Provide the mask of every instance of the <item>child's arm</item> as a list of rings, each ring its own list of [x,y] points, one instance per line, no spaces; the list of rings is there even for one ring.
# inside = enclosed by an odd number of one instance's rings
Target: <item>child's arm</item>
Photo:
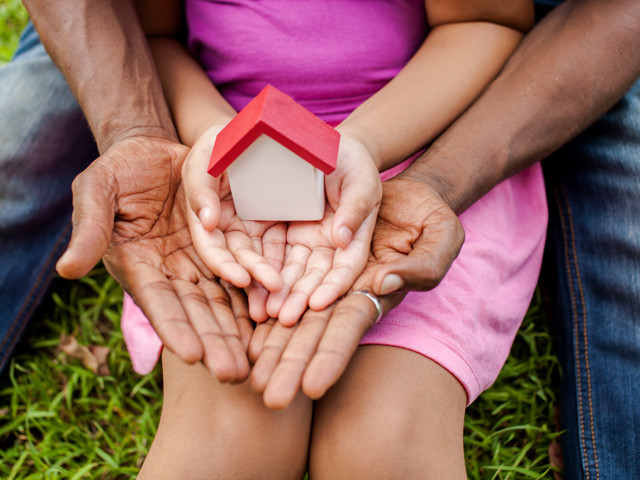
[[[180,40],[184,33],[184,9],[183,2],[179,0],[136,0],[136,7],[152,53],[160,78],[166,99],[168,103],[181,140],[186,145],[191,147],[207,128],[213,125],[224,126],[237,114],[220,94],[200,66],[182,44]]]
[[[252,276],[271,290],[279,290],[282,283],[279,272],[259,254],[254,251],[252,237],[261,237],[273,225],[255,222],[245,227],[237,218],[231,201],[225,201],[225,197],[229,197],[228,186],[218,178],[214,178],[206,173],[208,159],[217,134],[237,113],[220,94],[200,66],[178,40],[183,32],[183,6],[179,0],[137,0],[136,5],[154,59],[167,101],[181,141],[192,148],[182,167],[182,180],[186,198],[189,229],[199,255],[209,269],[216,275],[240,287],[249,286]],[[224,228],[235,231],[230,235],[225,235]],[[280,242],[284,245],[285,238],[283,232],[280,236]]]
[[[221,182],[205,174],[207,162],[216,134],[236,114],[219,93],[201,68],[175,38],[180,34],[181,15],[180,4],[171,0],[164,0],[160,3],[140,0],[138,6],[164,88],[180,137],[184,143],[193,147],[183,167],[183,178],[189,209],[190,232],[204,262],[214,273],[239,286],[247,286],[250,274],[271,292],[282,289],[282,277],[277,273],[284,258],[284,227],[263,222],[243,222],[228,213],[233,206],[223,174]],[[324,221],[299,226],[288,238],[290,248],[298,244],[300,250],[325,252],[323,256],[313,255],[301,270],[301,287],[294,281],[287,286],[295,292],[295,311],[288,316],[292,323],[306,307],[308,297],[327,277],[332,284],[329,303],[347,290],[365,265],[381,192],[376,168],[369,158],[354,154],[353,142],[340,145],[338,168],[333,175],[334,190],[339,192],[341,215],[337,222],[332,215],[338,205],[330,199]],[[250,306],[253,319],[259,320],[267,318],[265,292],[259,293],[259,288],[250,288]],[[262,238],[264,256],[259,255],[250,241]],[[278,313],[277,301],[276,308],[270,310],[274,315]],[[282,243],[282,249],[273,247],[278,242]],[[364,162],[363,168],[355,167]]]
[[[355,136],[366,146],[381,171],[398,163],[428,144],[467,108],[498,73],[527,30],[534,25],[533,1],[526,0],[425,0],[425,8],[430,31],[424,43],[405,67],[395,78],[353,112],[338,128],[343,133]]]

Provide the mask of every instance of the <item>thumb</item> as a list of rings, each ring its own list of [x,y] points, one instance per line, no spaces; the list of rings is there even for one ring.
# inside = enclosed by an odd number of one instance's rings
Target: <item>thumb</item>
[[[114,222],[117,184],[111,175],[105,176],[105,170],[96,166],[95,162],[75,178],[72,186],[73,198],[72,233],[70,242],[66,251],[58,261],[56,267],[57,272],[64,278],[71,279],[79,278],[87,274],[98,262],[106,251],[110,243]]]
[[[459,253],[464,241],[464,231],[458,221],[457,227],[444,231],[441,237],[435,239],[424,231],[415,243],[408,255],[399,254],[392,260],[380,265],[375,273],[372,284],[374,292],[379,295],[385,295],[405,289],[420,291],[426,291],[434,288],[441,282]]]
[[[345,178],[340,194],[340,201],[333,220],[332,227],[332,238],[335,245],[341,248],[346,248],[349,244],[360,227],[373,212],[377,215],[382,191],[379,178],[377,174],[368,181],[363,181],[362,178]]]
[[[352,287],[351,291],[363,291],[370,292],[380,300],[383,313],[387,313],[398,305],[410,290],[406,288],[406,280],[398,275],[393,274],[381,273],[382,271],[386,272],[385,264],[381,264],[370,262]],[[387,277],[391,277],[400,284],[393,284],[393,288],[388,291],[381,292],[380,284],[387,281]]]
[[[220,203],[218,195],[220,183],[219,179],[214,177],[207,173],[207,166],[212,147],[212,142],[204,141],[199,141],[193,146],[186,159],[183,165],[182,172],[182,176],[185,193],[189,207],[198,218],[206,231],[213,231],[218,224],[220,216]]]

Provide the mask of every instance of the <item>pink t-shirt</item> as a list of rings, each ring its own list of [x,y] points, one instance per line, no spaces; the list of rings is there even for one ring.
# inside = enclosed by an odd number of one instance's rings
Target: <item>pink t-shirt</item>
[[[422,43],[427,33],[423,0],[247,0],[225,1],[186,0],[186,13],[189,30],[189,46],[214,83],[235,109],[240,110],[268,83],[287,93],[308,109],[329,123],[336,124],[396,75]],[[466,235],[465,244],[442,283],[430,292],[413,292],[395,309],[383,317],[363,338],[362,343],[389,345],[412,350],[437,362],[458,379],[465,388],[470,403],[495,380],[508,354],[514,337],[527,309],[537,283],[546,229],[547,209],[540,166],[536,165],[497,186],[460,216]],[[136,371],[148,372],[156,362],[162,344],[140,310],[126,296],[122,322],[123,331]]]
[[[422,43],[427,32],[423,0],[313,0],[246,0],[226,1],[186,0],[189,48],[217,87],[238,112],[269,83],[291,96],[306,108],[330,124],[337,124],[369,97],[379,90],[401,70]]]

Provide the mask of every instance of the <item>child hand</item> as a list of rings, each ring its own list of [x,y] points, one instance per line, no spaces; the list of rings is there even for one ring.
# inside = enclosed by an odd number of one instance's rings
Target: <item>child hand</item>
[[[269,316],[278,318],[283,325],[289,326],[297,322],[308,306],[315,310],[324,309],[347,291],[365,267],[382,192],[379,174],[371,156],[362,143],[344,134],[341,139],[336,170],[325,178],[327,201],[323,218],[314,222],[291,222],[287,231],[287,252],[282,270],[283,289],[269,295],[266,302],[266,311]]]
[[[239,287],[248,287],[253,278],[271,292],[281,290],[283,283],[280,273],[281,260],[284,256],[285,240],[285,229],[279,222],[243,221],[237,217],[227,177],[224,173],[220,178],[213,177],[206,172],[209,160],[216,136],[224,126],[218,125],[209,128],[196,142],[187,156],[182,168],[182,179],[186,196],[189,228],[197,252],[206,266],[217,276]],[[269,239],[269,244],[272,248],[268,251],[262,250],[263,238]]]

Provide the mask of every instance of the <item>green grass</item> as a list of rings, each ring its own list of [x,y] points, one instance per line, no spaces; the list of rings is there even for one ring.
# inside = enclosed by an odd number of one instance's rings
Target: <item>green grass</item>
[[[96,269],[88,276],[76,282],[57,281],[50,297],[39,311],[8,368],[0,378],[0,478],[7,479],[123,479],[134,478],[153,437],[161,408],[161,372],[159,367],[148,376],[141,377],[132,372],[119,327],[122,293],[117,284],[101,269]],[[551,478],[547,447],[555,436],[552,415],[555,403],[554,378],[558,372],[547,320],[542,314],[539,296],[535,300],[519,332],[510,357],[495,385],[469,408],[465,426],[465,446],[468,472],[471,479],[534,479]],[[62,336],[74,336],[81,345],[108,347],[109,375],[99,376],[62,351],[59,345]]]
[[[0,0],[0,64],[9,61],[14,51],[18,44],[18,34],[28,20],[28,16],[20,1],[21,0]]]
[[[78,282],[59,282],[55,284],[51,296],[40,310],[0,382],[0,479],[79,479],[84,478],[107,479],[134,478],[154,434],[161,407],[161,373],[158,369],[148,376],[140,377],[132,372],[119,327],[122,293],[118,285],[100,268]],[[98,375],[62,351],[59,345],[63,335],[76,337],[79,344],[103,346],[109,349],[108,360],[110,375]]]
[[[556,402],[555,389],[559,372],[559,365],[554,351],[549,322],[542,309],[541,295],[537,293],[514,343],[510,356],[494,385],[469,407],[465,421],[465,449],[469,479],[540,479],[553,478],[548,453],[548,447],[552,440],[558,437],[553,419]]]
[[[9,366],[0,377],[0,478],[9,480],[26,479],[134,479],[154,435],[162,404],[160,367],[144,378],[134,374],[124,347],[119,325],[122,295],[120,287],[100,268],[77,282],[56,281],[44,306],[37,313]],[[543,314],[539,294],[534,300],[515,342],[511,355],[494,386],[469,408],[465,426],[465,448],[469,479],[551,479],[552,474],[547,451],[549,444],[556,436],[552,415],[556,402],[554,385],[559,369],[554,354],[549,322]],[[3,0],[0,5],[0,62],[8,60],[17,43],[17,34],[26,21],[26,15],[18,0]],[[62,336],[75,337],[80,345],[107,347],[109,374],[98,375],[59,348]]]

